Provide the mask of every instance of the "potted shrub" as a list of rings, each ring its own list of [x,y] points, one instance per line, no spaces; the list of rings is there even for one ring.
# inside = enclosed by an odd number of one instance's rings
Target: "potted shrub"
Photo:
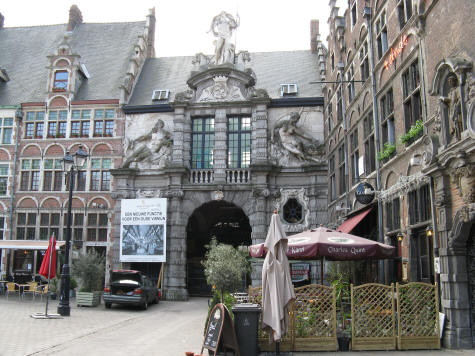
[[[56,300],[57,296],[58,279],[56,277],[51,279],[50,280],[48,286],[48,291],[50,294],[52,300]]]
[[[72,273],[79,281],[81,287],[76,294],[76,301],[78,306],[97,306],[100,302],[100,297],[102,293],[102,287],[104,276],[104,263],[105,259],[104,256],[94,251],[92,251],[85,254],[80,254],[77,259],[73,260],[72,267]]]

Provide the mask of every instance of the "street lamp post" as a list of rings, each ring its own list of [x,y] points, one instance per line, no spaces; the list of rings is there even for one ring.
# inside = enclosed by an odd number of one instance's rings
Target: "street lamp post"
[[[68,150],[63,159],[63,169],[66,174],[69,174],[69,197],[68,202],[67,223],[65,247],[65,263],[63,264],[61,278],[60,299],[57,311],[61,316],[70,316],[69,294],[70,284],[70,267],[69,262],[70,258],[71,230],[72,216],[71,212],[74,186],[74,174],[78,172],[83,166],[88,156],[86,152],[85,152],[80,145],[75,154],[71,155]]]

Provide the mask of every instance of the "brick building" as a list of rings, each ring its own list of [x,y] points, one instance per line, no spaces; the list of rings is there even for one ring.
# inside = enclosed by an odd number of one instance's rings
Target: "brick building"
[[[328,54],[326,63],[325,110],[325,141],[329,164],[329,223],[398,247],[399,259],[379,265],[378,274],[370,276],[387,282],[410,281],[438,282],[442,311],[446,316],[444,343],[449,348],[472,348],[475,333],[474,219],[474,126],[473,79],[474,42],[472,37],[474,5],[472,1],[371,1],[351,0],[342,16],[334,1],[330,1],[331,12],[329,21]],[[368,204],[360,204],[355,195],[368,193],[370,184],[375,191],[376,199]]]
[[[0,26],[1,52],[0,107],[1,133],[0,155],[1,191],[0,204],[1,208],[0,227],[3,234],[1,244],[1,271],[10,274],[34,274],[38,271],[49,237],[54,233],[61,245],[66,233],[69,178],[65,176],[61,163],[66,152],[75,153],[80,146],[89,155],[86,166],[76,175],[72,209],[72,225],[73,255],[91,248],[107,255],[110,250],[115,201],[111,196],[115,183],[109,171],[122,163],[122,142],[124,134],[124,116],[121,106],[128,101],[136,78],[146,58],[155,55],[153,46],[155,25],[154,9],[143,22],[117,23],[84,23],[79,9],[74,4],[70,9],[68,23],[57,25],[8,28]]]

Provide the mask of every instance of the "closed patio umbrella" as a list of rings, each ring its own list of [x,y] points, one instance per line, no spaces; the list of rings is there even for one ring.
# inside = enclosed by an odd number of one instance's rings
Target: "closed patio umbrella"
[[[287,247],[287,239],[278,215],[275,211],[272,216],[271,221],[266,239],[263,245],[267,252],[263,265],[262,274],[262,328],[272,334],[274,342],[279,342],[288,329],[287,310],[291,302],[295,299],[295,295],[291,279],[288,260],[286,255]]]

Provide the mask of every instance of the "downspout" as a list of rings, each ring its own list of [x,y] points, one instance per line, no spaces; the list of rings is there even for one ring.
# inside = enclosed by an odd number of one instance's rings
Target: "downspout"
[[[372,9],[365,5],[363,14],[365,18],[368,29],[368,41],[370,74],[371,78],[373,102],[373,123],[375,139],[375,156],[376,178],[376,191],[381,192],[381,180],[380,163],[377,157],[379,156],[380,136],[377,99],[376,96],[376,82],[374,68],[374,56],[373,37],[371,17],[372,17]],[[378,242],[384,243],[383,224],[383,210],[382,201],[378,198]],[[384,283],[385,278],[384,267],[384,261],[380,260],[378,264],[378,274],[380,283]]]
[[[345,169],[344,171],[345,175],[344,180],[345,178],[345,186],[346,208],[349,209],[350,207],[350,201],[349,190],[350,184],[349,180],[348,163],[347,136],[347,120],[345,100],[344,91],[343,79],[344,63],[340,62],[336,65],[339,67],[340,77],[340,88],[342,104],[343,125],[344,139],[343,144]]]
[[[18,107],[15,113],[16,125],[15,139],[14,156],[14,164],[13,173],[12,186],[10,198],[10,213],[9,222],[10,232],[9,239],[11,240],[13,236],[13,224],[14,202],[16,190],[16,184],[17,178],[16,176],[18,160],[17,161],[18,153],[18,149],[20,132],[20,128],[23,117],[23,113],[20,106]]]

